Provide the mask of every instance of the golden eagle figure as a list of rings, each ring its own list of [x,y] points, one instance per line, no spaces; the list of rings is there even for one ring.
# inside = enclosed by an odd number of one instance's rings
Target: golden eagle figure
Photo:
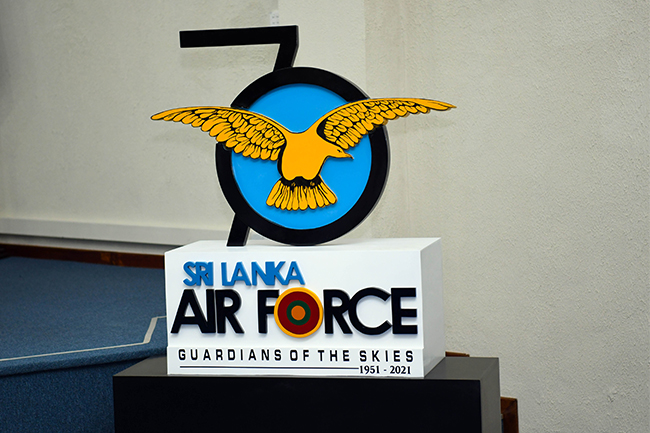
[[[284,210],[303,210],[329,206],[337,201],[336,196],[320,177],[321,168],[327,158],[353,158],[345,151],[359,143],[362,137],[389,120],[413,114],[427,113],[431,110],[445,111],[456,107],[447,103],[425,99],[405,98],[364,99],[342,105],[324,115],[304,132],[293,133],[279,123],[263,115],[245,110],[226,107],[196,107],[171,109],[152,116],[153,120],[177,121],[199,128],[236,153],[255,159],[278,161],[278,167],[281,177],[273,187],[265,204]]]

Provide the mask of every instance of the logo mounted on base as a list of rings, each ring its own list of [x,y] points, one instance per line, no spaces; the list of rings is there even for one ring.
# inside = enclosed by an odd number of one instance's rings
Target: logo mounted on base
[[[297,48],[297,26],[263,28],[181,32],[182,45],[189,47],[281,43],[274,71],[254,81],[237,96],[230,106],[205,106],[170,109],[154,115],[151,119],[183,123],[197,128],[213,137],[217,141],[215,156],[217,172],[222,190],[235,215],[228,242],[228,246],[240,246],[246,243],[249,228],[270,239],[292,245],[316,245],[341,237],[362,222],[378,202],[387,180],[390,159],[387,132],[384,125],[390,120],[415,114],[449,110],[455,106],[444,102],[414,98],[387,98],[371,99],[351,82],[335,74],[321,69],[292,66]]]

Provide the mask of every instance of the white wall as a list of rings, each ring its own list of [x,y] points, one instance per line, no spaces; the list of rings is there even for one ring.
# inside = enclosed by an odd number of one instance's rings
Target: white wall
[[[170,128],[149,120],[151,115],[169,108],[194,105],[228,105],[241,89],[256,78],[272,69],[277,47],[238,47],[200,50],[179,48],[178,30],[268,25],[270,11],[277,8],[277,0],[239,1],[227,4],[196,0],[180,3],[149,1],[121,1],[103,2],[55,1],[1,2],[0,7],[0,212],[0,230],[41,235],[55,224],[65,236],[77,227],[69,222],[81,222],[94,225],[88,237],[111,237],[102,224],[136,226],[228,230],[233,215],[219,190],[214,164],[214,144],[198,131]],[[159,230],[150,242],[158,242]]]
[[[0,2],[0,232],[68,235],[81,226],[85,237],[108,238],[138,232],[144,239],[184,230],[188,233],[226,232],[232,216],[214,177],[213,146],[200,132],[148,121],[150,114],[176,105],[227,104],[249,81],[271,69],[275,47],[179,50],[178,29],[266,25],[271,10],[279,9],[282,24],[300,24],[301,45],[296,64],[323,67],[353,80],[373,96],[413,96],[435,98],[458,105],[456,110],[389,122],[392,156],[390,181],[376,211],[352,236],[439,236],[443,237],[447,349],[500,358],[502,394],[519,398],[522,432],[646,432],[650,430],[649,201],[650,8],[647,1],[435,1],[315,1],[283,0],[236,2],[136,2],[52,2]]]

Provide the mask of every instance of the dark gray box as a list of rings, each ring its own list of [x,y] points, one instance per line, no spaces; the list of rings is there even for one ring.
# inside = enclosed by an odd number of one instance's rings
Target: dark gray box
[[[117,433],[135,432],[238,431],[248,432],[265,431],[294,431],[338,433],[355,432],[467,432],[496,433],[501,431],[499,373],[498,358],[446,357],[423,379],[381,378],[327,378],[283,377],[167,376],[165,357],[147,359],[113,376],[115,427]]]

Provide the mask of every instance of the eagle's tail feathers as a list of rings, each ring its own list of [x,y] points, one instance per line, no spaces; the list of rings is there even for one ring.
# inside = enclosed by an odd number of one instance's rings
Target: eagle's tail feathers
[[[320,207],[325,207],[337,202],[336,196],[318,175],[316,178],[309,181],[299,177],[289,181],[283,178],[279,179],[273,187],[267,199],[266,204],[282,210],[297,210],[316,209]]]

